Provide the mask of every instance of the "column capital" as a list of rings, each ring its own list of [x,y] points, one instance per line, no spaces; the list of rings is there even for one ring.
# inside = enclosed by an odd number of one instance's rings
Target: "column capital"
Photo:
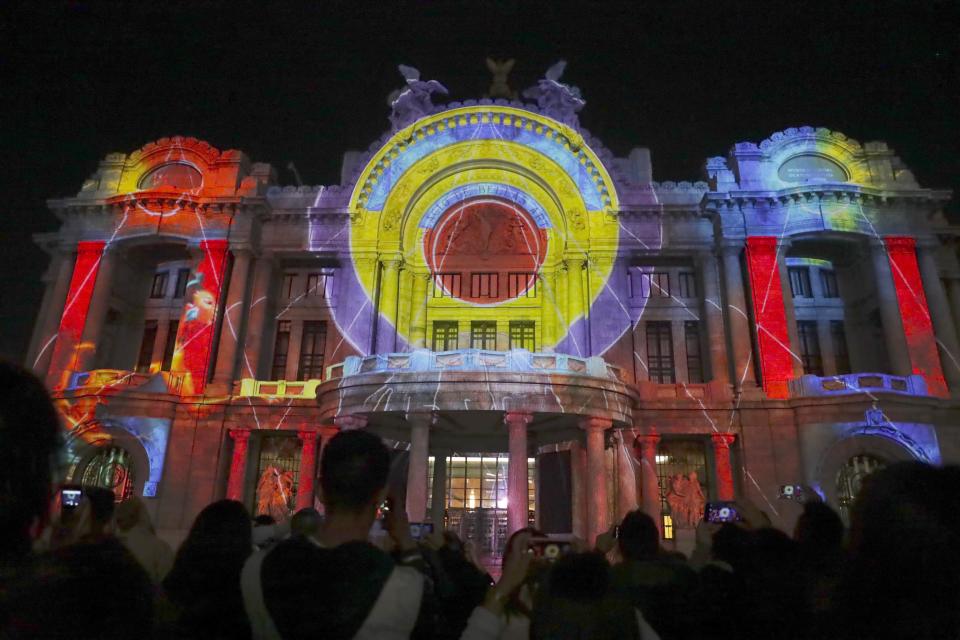
[[[637,444],[642,448],[650,447],[655,448],[661,439],[660,435],[653,433],[648,434],[641,434],[637,435],[634,441]]]
[[[916,249],[916,242],[915,238],[907,236],[885,236],[883,240],[888,252],[913,253]]]
[[[729,449],[737,436],[733,433],[725,432],[723,433],[715,433],[711,434],[711,439],[716,450],[717,449]]]
[[[315,430],[301,430],[297,432],[297,436],[300,440],[304,441],[305,444],[311,441],[315,442],[318,437],[318,432]]]
[[[518,412],[506,412],[504,415],[504,423],[511,426],[518,425],[525,427],[531,423],[533,419],[532,413]]]
[[[424,425],[425,426],[431,426],[436,424],[438,419],[437,413],[433,411],[428,412],[412,412],[405,414],[405,420],[412,426]]]
[[[228,432],[231,438],[237,443],[245,443],[250,439],[251,430],[247,429],[229,429]]]
[[[333,420],[335,425],[342,430],[348,430],[361,429],[366,427],[369,419],[365,416],[357,414],[346,414],[344,415],[336,416]]]
[[[612,420],[603,418],[593,417],[588,418],[584,418],[579,421],[580,428],[586,431],[604,431],[612,427]]]
[[[399,270],[404,264],[403,258],[399,256],[391,256],[381,256],[379,259],[384,269],[390,271]]]
[[[745,248],[745,239],[741,240],[727,240],[719,243],[718,248],[721,254],[725,256],[734,255],[738,255]]]

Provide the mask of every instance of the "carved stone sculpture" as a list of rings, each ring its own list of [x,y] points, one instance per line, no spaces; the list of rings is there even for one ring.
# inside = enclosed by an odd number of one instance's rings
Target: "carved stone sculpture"
[[[694,528],[703,516],[706,500],[699,482],[696,472],[691,472],[687,475],[677,474],[670,478],[668,491],[666,497],[669,506],[674,527],[681,528]]]
[[[431,113],[434,106],[431,99],[433,93],[447,94],[448,90],[439,82],[435,80],[427,81],[420,81],[420,72],[415,68],[399,64],[398,68],[406,82],[406,87],[393,91],[387,99],[392,111],[389,118],[394,130],[398,130]]]
[[[510,100],[517,99],[518,95],[517,92],[511,89],[508,84],[508,76],[515,63],[515,59],[511,59],[504,61],[499,61],[488,58],[486,60],[486,66],[493,76],[491,84],[488,92],[488,98],[501,98]]]
[[[289,517],[290,504],[294,498],[293,491],[294,486],[293,471],[285,471],[276,466],[272,465],[266,468],[262,474],[257,486],[257,506],[256,515],[268,515],[278,522],[285,520]]]
[[[582,97],[579,88],[559,82],[566,66],[566,61],[561,60],[549,68],[544,77],[538,81],[537,85],[524,91],[523,96],[535,100],[542,113],[574,128],[579,128],[577,113],[585,106],[585,101]]]

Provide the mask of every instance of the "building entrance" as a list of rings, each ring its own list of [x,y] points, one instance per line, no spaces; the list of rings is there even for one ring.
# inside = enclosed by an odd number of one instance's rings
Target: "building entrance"
[[[507,539],[508,475],[509,455],[505,453],[456,453],[446,458],[446,496],[444,528],[455,532],[463,541],[472,543],[480,560],[485,564],[498,567]],[[531,457],[528,461],[528,521],[532,527],[535,522],[536,510],[536,459]],[[435,467],[432,455],[428,460],[428,473],[430,478],[434,477]],[[434,497],[431,483],[428,500],[431,509]]]

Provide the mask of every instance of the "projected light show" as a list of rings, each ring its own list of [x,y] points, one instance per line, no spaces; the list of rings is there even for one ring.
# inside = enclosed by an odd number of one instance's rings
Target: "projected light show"
[[[402,64],[382,136],[365,150],[346,153],[339,185],[285,185],[273,166],[192,138],[165,137],[132,152],[109,154],[75,196],[49,201],[64,227],[43,241],[54,259],[28,362],[48,382],[69,432],[68,481],[111,487],[120,502],[135,493],[147,499],[161,530],[180,535],[210,496],[238,499],[254,514],[284,520],[297,509],[320,505],[317,466],[324,443],[341,430],[368,429],[389,444],[410,521],[437,523],[473,537],[486,558],[500,558],[506,533],[535,523],[546,531],[593,539],[638,506],[653,516],[665,547],[689,553],[706,502],[748,496],[780,526],[791,528],[799,511],[779,488],[803,486],[846,514],[864,473],[901,460],[942,461],[953,436],[948,398],[960,388],[956,310],[960,283],[943,279],[960,266],[941,240],[944,192],[922,187],[886,142],[861,143],[827,128],[791,127],[759,142],[738,142],[703,162],[704,180],[655,181],[650,149],[638,146],[618,158],[578,118],[588,103],[558,62],[521,95],[507,87],[507,61],[490,61],[497,76],[487,99],[439,102],[447,87]]]

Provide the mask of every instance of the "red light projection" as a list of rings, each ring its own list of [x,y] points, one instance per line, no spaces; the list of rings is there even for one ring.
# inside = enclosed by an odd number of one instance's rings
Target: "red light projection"
[[[200,243],[202,258],[187,285],[184,310],[180,320],[172,364],[172,370],[186,372],[186,376],[183,385],[183,393],[188,395],[202,393],[205,387],[209,365],[221,290],[225,273],[228,240],[206,240]]]
[[[890,263],[913,372],[924,377],[929,393],[936,396],[945,397],[949,396],[944,378],[933,328],[919,270],[915,248],[915,239],[908,237],[889,236],[884,238]]]
[[[423,242],[425,257],[432,273],[436,274],[436,287],[443,288],[446,295],[477,304],[493,304],[522,296],[534,285],[537,273],[546,256],[548,241],[546,231],[538,227],[528,212],[515,203],[495,198],[484,197],[464,201],[453,206],[443,213],[433,228],[427,229]]]
[[[75,368],[78,352],[82,348],[81,341],[102,255],[106,244],[104,241],[80,241],[78,245],[78,252],[59,328],[54,351],[49,369],[48,383],[51,388],[63,388],[70,373]]]
[[[769,398],[788,398],[787,381],[792,377],[793,371],[782,286],[777,261],[777,237],[749,237],[746,242],[746,257],[752,295],[755,321],[757,326],[758,346],[764,390]]]

